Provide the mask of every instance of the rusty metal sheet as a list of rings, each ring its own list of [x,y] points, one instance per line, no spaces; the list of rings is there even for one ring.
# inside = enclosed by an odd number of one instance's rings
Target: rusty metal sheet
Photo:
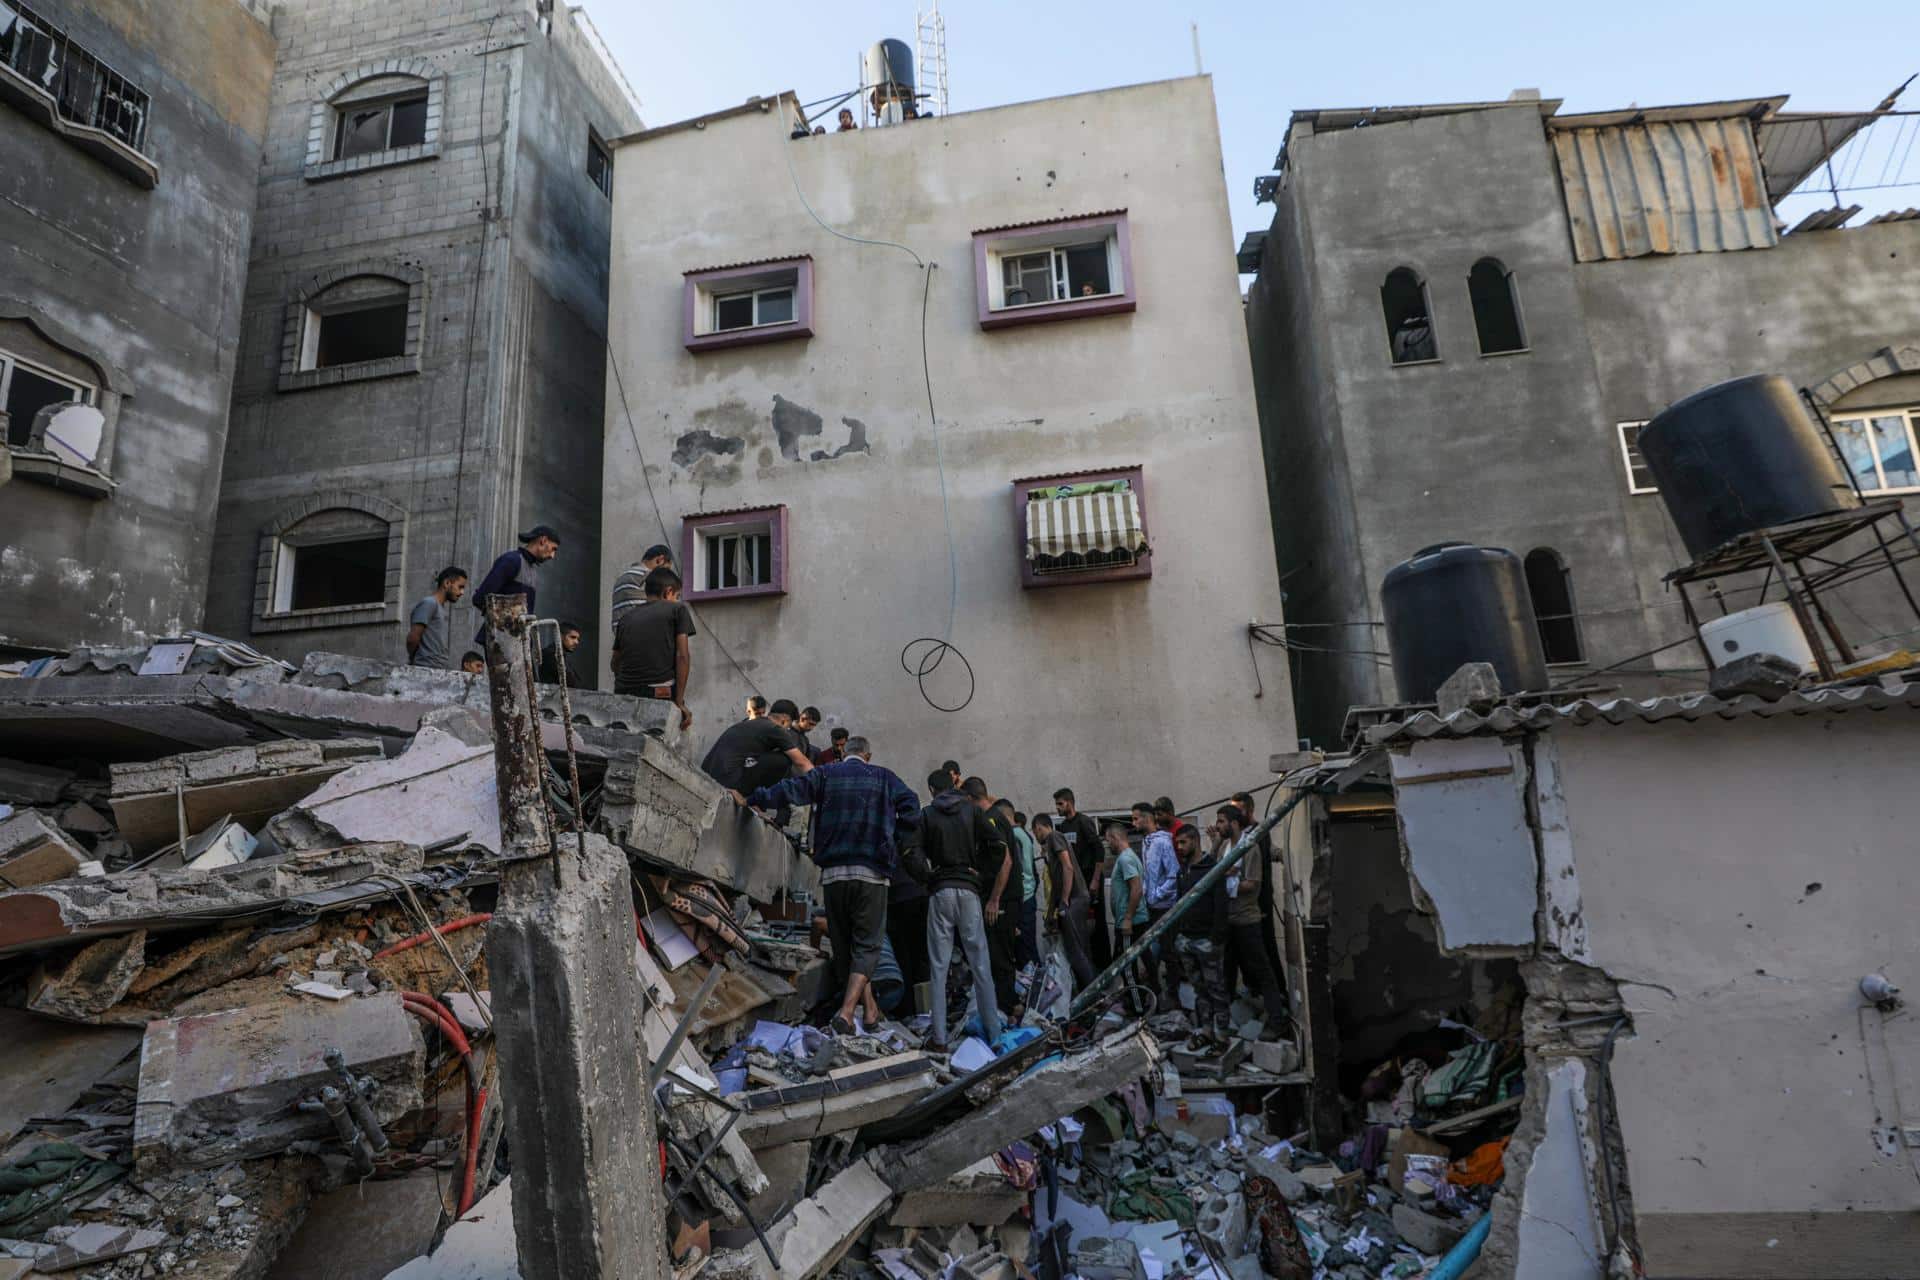
[[[1770,247],[1779,242],[1751,122],[1741,115],[1721,118],[1637,122],[1597,127],[1550,128],[1577,261],[1600,261],[1649,256]]]

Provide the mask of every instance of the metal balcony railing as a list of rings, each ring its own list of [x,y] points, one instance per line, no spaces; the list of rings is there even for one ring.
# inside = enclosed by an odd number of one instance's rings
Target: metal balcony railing
[[[12,0],[0,0],[0,62],[53,99],[58,115],[67,120],[102,132],[143,155],[150,109],[149,95],[25,4]]]

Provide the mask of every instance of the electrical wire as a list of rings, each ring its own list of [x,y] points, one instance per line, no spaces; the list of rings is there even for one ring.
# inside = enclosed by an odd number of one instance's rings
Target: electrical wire
[[[838,238],[857,244],[898,249],[908,255],[924,273],[920,337],[920,350],[931,432],[934,442],[949,565],[949,597],[946,624],[941,636],[924,636],[907,641],[898,656],[902,669],[913,678],[925,703],[936,711],[953,714],[965,709],[977,694],[977,679],[969,661],[953,643],[953,630],[957,615],[958,582],[957,547],[952,525],[949,487],[944,465],[944,447],[931,377],[928,338],[928,320],[932,274],[938,265],[927,261],[909,246],[898,242],[849,234],[826,223],[806,198],[793,163],[792,144],[802,139],[783,139],[784,155],[792,187],[803,208],[821,229]],[[950,705],[937,700],[927,687],[927,678],[951,656],[960,662],[966,681],[966,695]]]

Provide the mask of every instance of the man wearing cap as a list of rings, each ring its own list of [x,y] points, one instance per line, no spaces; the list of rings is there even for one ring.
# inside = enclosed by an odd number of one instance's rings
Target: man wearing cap
[[[502,554],[493,563],[473,595],[483,623],[475,636],[476,643],[483,643],[486,635],[487,597],[496,595],[524,597],[526,614],[535,617],[535,603],[538,583],[543,568],[557,553],[559,541],[551,527],[541,524],[519,536],[521,547]]]
[[[663,544],[655,544],[647,549],[639,561],[629,566],[617,577],[611,593],[611,622],[613,629],[617,634],[622,617],[633,608],[647,603],[646,582],[652,571],[660,567],[672,568],[673,558],[670,548]]]

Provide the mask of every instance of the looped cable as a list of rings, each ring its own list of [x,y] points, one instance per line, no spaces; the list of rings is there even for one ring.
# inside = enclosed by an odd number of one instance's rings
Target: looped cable
[[[936,637],[922,637],[911,641],[902,649],[900,660],[903,669],[916,679],[922,698],[936,710],[952,714],[963,709],[975,698],[976,680],[970,664],[963,654],[949,642]],[[967,687],[966,695],[957,704],[947,705],[935,699],[927,690],[927,677],[940,667],[949,655],[958,660],[964,670]],[[911,657],[917,646],[928,646],[916,661]]]

